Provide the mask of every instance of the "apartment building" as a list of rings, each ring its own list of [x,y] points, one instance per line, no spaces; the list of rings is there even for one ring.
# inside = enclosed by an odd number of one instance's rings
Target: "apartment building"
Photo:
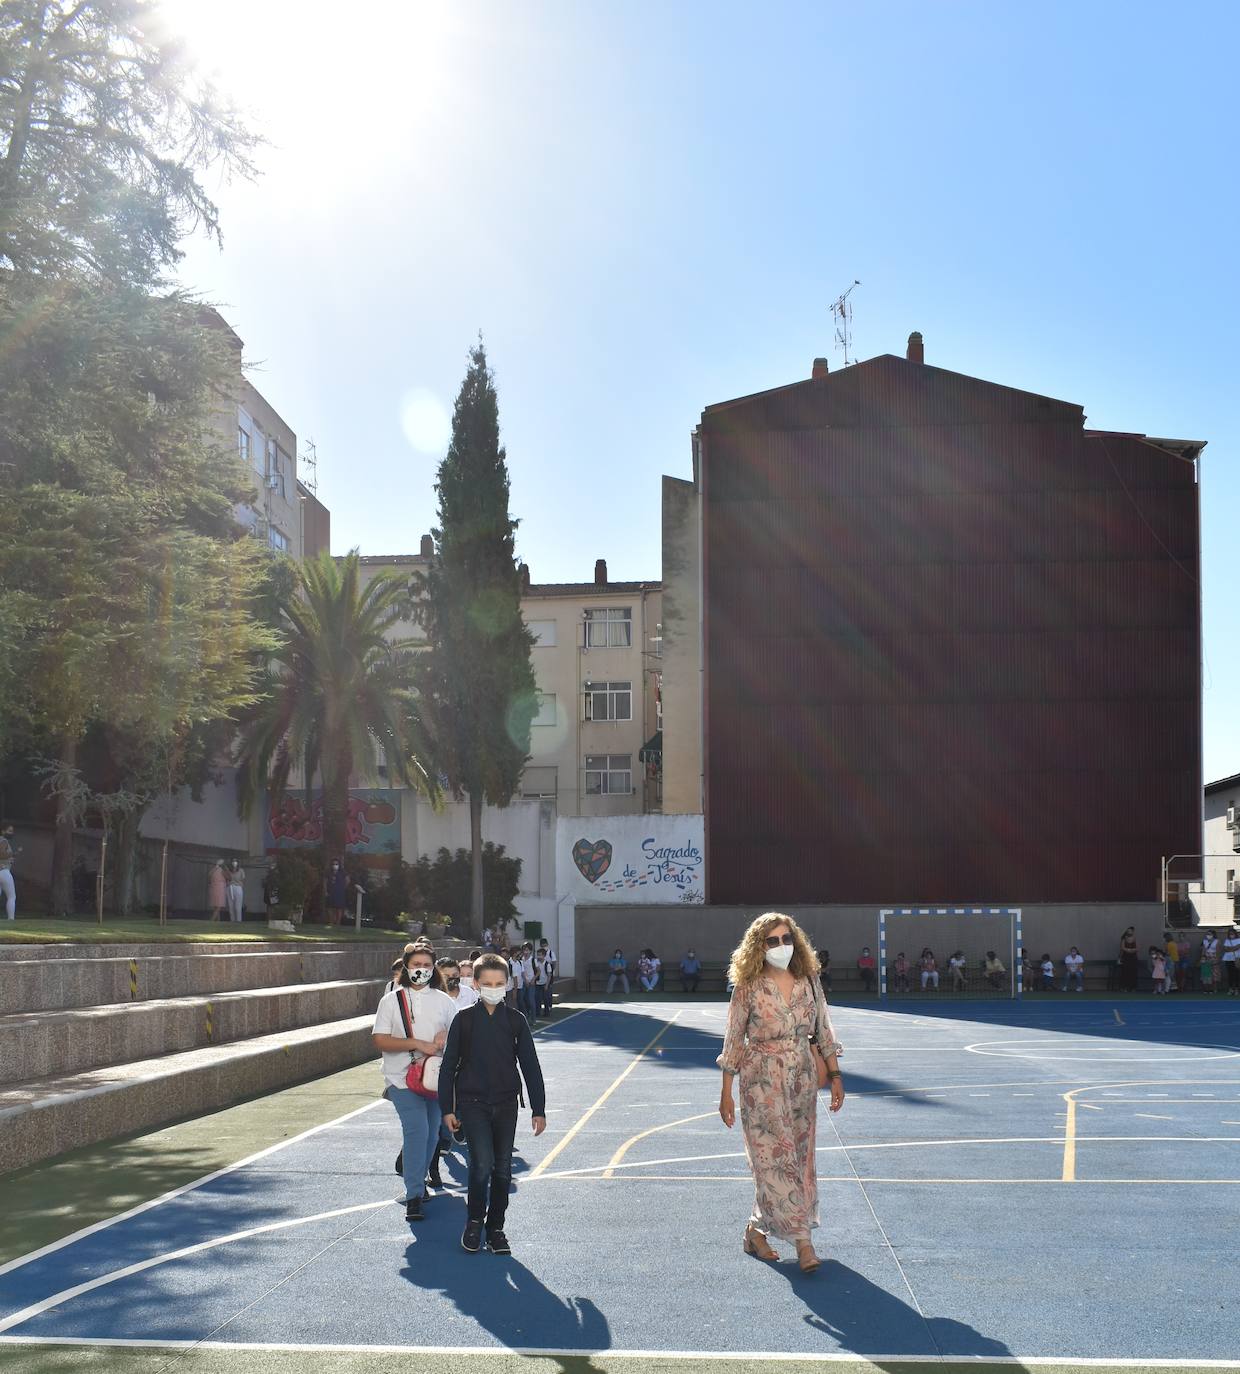
[[[236,366],[231,395],[221,409],[219,425],[227,441],[236,443],[240,457],[254,478],[254,499],[235,508],[238,520],[273,549],[298,559],[312,557],[330,545],[330,515],[311,488],[298,479],[298,446],[296,433],[242,371],[243,340],[215,310],[209,310],[206,318],[223,331],[235,354]]]
[[[662,585],[658,581],[610,582],[605,561],[599,559],[592,582],[534,584],[528,568],[522,567],[522,613],[535,639],[532,658],[540,704],[531,729],[530,759],[521,784],[521,796],[551,801],[559,815],[608,816],[646,813],[662,809],[661,666]],[[432,540],[425,536],[418,555],[363,556],[360,561],[366,580],[387,569],[411,575],[425,566],[433,551]],[[410,619],[393,626],[393,636],[422,638],[421,628]]]
[[[1220,924],[1240,918],[1240,773],[1208,783],[1204,789],[1204,847],[1202,896],[1197,902],[1202,923]]]

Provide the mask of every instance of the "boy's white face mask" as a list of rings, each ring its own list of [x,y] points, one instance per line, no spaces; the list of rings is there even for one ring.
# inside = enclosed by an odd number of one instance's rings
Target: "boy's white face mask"
[[[789,945],[781,945],[773,949],[768,949],[765,956],[766,961],[778,969],[785,970],[789,967],[794,953],[794,947]]]
[[[432,975],[432,970],[421,967],[415,967],[408,970],[410,981],[415,988],[423,987],[429,983]]]
[[[482,1001],[489,1005],[497,1005],[504,1000],[506,992],[504,987],[485,986],[478,989],[479,995]]]

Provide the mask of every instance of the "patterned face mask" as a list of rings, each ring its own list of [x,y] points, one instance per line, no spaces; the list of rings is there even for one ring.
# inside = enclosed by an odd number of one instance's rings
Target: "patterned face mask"
[[[421,988],[428,984],[431,978],[431,970],[421,967],[416,967],[408,970],[410,981],[415,988]]]

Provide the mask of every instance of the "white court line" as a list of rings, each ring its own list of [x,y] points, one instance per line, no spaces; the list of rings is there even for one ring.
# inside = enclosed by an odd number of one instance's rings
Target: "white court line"
[[[113,1283],[159,1266],[237,1241],[337,1217],[392,1207],[392,1199],[386,1198],[380,1201],[354,1205],[309,1216],[268,1223],[157,1255],[72,1286],[14,1313],[0,1321],[0,1333],[5,1332],[78,1297]]]
[[[293,1137],[280,1141],[257,1152],[121,1213],[76,1231],[39,1249],[0,1265],[0,1277],[18,1268],[54,1253],[74,1243],[200,1188],[247,1166],[373,1109],[385,1102],[381,1096],[373,1101],[330,1121],[316,1125]],[[555,1028],[593,1008],[586,1007],[550,1024],[546,1029]],[[352,1067],[365,1067],[370,1061]]]
[[[968,1145],[997,1145],[1028,1143],[1063,1145],[1063,1135],[1043,1137],[964,1138],[856,1143],[816,1147],[815,1153],[886,1150],[912,1148],[954,1147]],[[534,1178],[529,1176],[521,1181],[526,1184],[544,1179],[567,1179],[597,1175],[608,1169],[629,1170],[658,1166],[746,1158],[744,1151],[738,1151],[633,1161],[549,1172]],[[1179,1137],[1167,1135],[1151,1136],[1079,1135],[1074,1138],[1079,1143],[1099,1143],[1104,1144],[1160,1142],[1201,1144],[1210,1143],[1240,1143],[1240,1136],[1210,1137],[1199,1136]]]
[[[1169,1121],[1175,1119],[1171,1116],[1157,1115],[1142,1113],[1135,1113],[1134,1117],[1145,1119],[1160,1120],[1164,1120]]]
[[[202,1187],[218,1179],[373,1109],[384,1101],[381,1097],[376,1100],[328,1122],[322,1123],[286,1140],[278,1142],[256,1153],[143,1203],[115,1216],[93,1224],[25,1255],[0,1265],[0,1276],[58,1251],[67,1246]]]
[[[504,1345],[435,1347],[382,1344],[232,1342],[204,1340],[93,1339],[82,1337],[28,1337],[0,1336],[0,1345],[91,1347],[110,1349],[142,1349],[242,1351],[309,1353],[413,1354],[423,1356],[503,1356],[558,1358],[595,1356],[611,1360],[711,1361],[720,1363],[765,1362],[800,1364],[827,1363],[852,1363],[885,1370],[901,1364],[965,1364],[1017,1366],[1078,1366],[1092,1368],[1210,1369],[1240,1371],[1240,1362],[1208,1359],[1151,1359],[1139,1354],[1124,1358],[1094,1358],[1070,1356],[1039,1357],[958,1355],[864,1354],[844,1351],[793,1353],[782,1352],[658,1351],[591,1347],[571,1348],[513,1347]]]

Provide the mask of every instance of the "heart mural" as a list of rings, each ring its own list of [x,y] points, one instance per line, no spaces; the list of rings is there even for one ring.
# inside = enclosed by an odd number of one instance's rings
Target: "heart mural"
[[[610,842],[605,840],[590,841],[582,838],[573,845],[572,856],[575,864],[584,878],[592,884],[597,882],[606,872],[611,864],[613,848]]]

